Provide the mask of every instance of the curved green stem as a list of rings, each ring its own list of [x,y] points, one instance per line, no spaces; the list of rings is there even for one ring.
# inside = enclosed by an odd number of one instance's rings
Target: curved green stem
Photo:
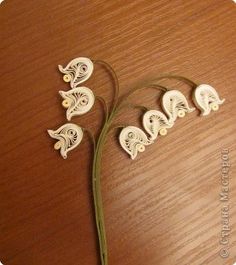
[[[109,112],[106,102],[103,97],[99,96],[96,96],[96,98],[100,101],[103,106],[105,115],[105,121],[106,123],[109,115]]]
[[[111,111],[113,111],[117,104],[119,95],[119,81],[115,71],[110,64],[106,63],[105,61],[99,60],[93,60],[94,63],[97,63],[103,66],[109,71],[113,78],[115,84],[114,89],[115,87],[115,93],[113,99]]]
[[[160,91],[165,92],[169,90],[171,90],[170,89],[162,85],[158,84],[154,84],[150,83],[151,84],[141,85],[132,89],[122,97],[120,99],[116,107],[111,115],[115,115],[124,105],[124,104],[132,94],[136,93],[135,92],[145,88],[152,88]]]
[[[158,84],[154,84],[150,83],[151,84],[141,85],[136,87],[132,89],[122,97],[121,98],[119,101],[118,105],[119,105],[124,101],[125,101],[133,94],[137,91],[145,88],[152,88],[165,92],[169,90],[168,88],[162,85]]]
[[[155,82],[159,81],[163,79],[175,79],[186,83],[194,87],[198,85],[197,83],[184,76],[177,75],[171,74],[165,74],[161,75],[155,79],[151,81],[152,83]]]
[[[107,265],[108,263],[108,258],[107,247],[106,236],[104,220],[103,207],[101,192],[101,176],[100,178],[101,170],[101,164],[102,152],[105,142],[106,138],[112,118],[110,118],[104,125],[98,139],[97,145],[94,156],[93,165],[92,183],[93,189],[94,202],[95,210],[95,216],[98,235],[99,242],[100,254],[101,264],[103,265]]]
[[[121,129],[122,127],[122,129],[128,126],[129,125],[119,124],[115,125],[117,124],[114,125],[110,127],[109,128],[108,132],[109,132],[115,129]]]
[[[148,108],[142,105],[136,105],[128,103],[124,106],[127,106],[128,108],[137,109],[138,109],[145,112],[148,111]]]
[[[95,214],[96,224],[99,243],[99,247],[100,255],[101,265],[108,265],[108,256],[106,236],[105,227],[102,198],[101,189],[101,165],[102,153],[108,132],[113,128],[123,128],[123,125],[115,126],[111,127],[112,122],[115,116],[120,109],[129,97],[134,93],[139,90],[143,88],[154,88],[160,90],[164,92],[168,91],[169,89],[159,84],[152,83],[162,79],[169,78],[177,79],[182,81],[187,82],[193,86],[196,86],[197,84],[190,80],[186,78],[181,76],[169,75],[164,75],[160,76],[156,79],[148,84],[137,87],[131,90],[125,95],[122,97],[118,98],[119,94],[119,84],[118,79],[115,72],[112,67],[108,64],[102,61],[94,61],[94,62],[102,64],[108,68],[112,75],[114,79],[115,83],[115,93],[112,104],[110,114],[108,112],[106,103],[103,98],[97,97],[99,99],[103,102],[106,110],[106,118],[98,139],[95,150],[94,155],[93,163],[92,180],[93,193]],[[142,109],[146,108],[142,106]],[[94,143],[95,143],[94,137],[93,139]]]
[[[94,62],[105,66],[112,75],[114,79],[115,85],[115,93],[113,99],[110,115],[109,113],[107,105],[103,98],[97,96],[97,98],[103,103],[106,114],[106,118],[98,139],[94,155],[93,164],[92,181],[93,193],[95,213],[96,224],[98,236],[101,265],[108,265],[108,258],[107,247],[105,227],[104,220],[103,205],[101,191],[101,164],[102,152],[105,142],[109,127],[113,118],[113,113],[115,108],[117,104],[119,93],[119,84],[117,76],[115,72],[111,66],[107,63],[103,61],[99,60],[94,60]]]

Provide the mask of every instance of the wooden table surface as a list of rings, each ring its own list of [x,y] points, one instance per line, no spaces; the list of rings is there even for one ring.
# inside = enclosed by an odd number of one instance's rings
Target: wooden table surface
[[[236,260],[236,182],[235,178],[236,148],[235,138],[236,78],[236,4],[230,0],[187,0],[116,1],[56,0],[26,1],[6,0],[0,5],[1,49],[1,93],[0,104],[1,108],[0,213],[0,261],[5,265],[92,265],[99,264],[97,239],[94,218],[91,188],[91,170],[92,148],[89,138],[85,137],[80,147],[70,153],[67,160],[63,160],[53,148],[53,142],[46,133],[47,128],[54,129],[66,122],[58,90],[68,89],[57,69],[58,64],[66,65],[71,59],[81,56],[104,60],[113,66],[119,78],[121,95],[142,81],[152,79],[162,73],[172,73],[186,76],[197,82],[211,84],[226,101],[219,111],[203,118],[196,111],[177,121],[175,126],[166,137],[161,138],[133,161],[121,149],[117,140],[117,132],[111,133],[105,147],[102,166],[102,189],[109,254],[109,265],[219,265],[223,264],[232,265]],[[229,159],[231,166],[229,173],[229,219],[230,223],[229,258],[220,258],[221,212],[223,204],[220,200],[222,159],[221,155],[222,149],[229,149]],[[96,64],[94,74],[86,84],[98,95],[103,96],[110,102],[112,94],[112,80],[103,67]],[[92,111],[83,117],[74,118],[72,122],[84,124],[97,133],[103,120],[103,112],[100,104],[96,103]],[[142,90],[131,101],[158,109],[157,101],[159,93],[154,90]],[[139,110],[125,109],[117,119],[125,124],[138,125],[141,114]],[[178,82],[162,82],[180,90],[190,99],[191,92],[188,86]]]

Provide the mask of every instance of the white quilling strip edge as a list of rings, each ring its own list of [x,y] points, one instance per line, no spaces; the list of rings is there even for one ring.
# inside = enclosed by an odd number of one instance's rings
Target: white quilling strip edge
[[[174,122],[177,118],[177,117],[181,118],[185,116],[186,113],[189,113],[195,110],[195,108],[190,108],[189,106],[186,98],[180,91],[176,90],[170,90],[165,93],[162,98],[162,106],[164,110],[168,116],[170,122]]]
[[[76,87],[80,84],[84,82],[89,79],[93,72],[94,66],[93,67],[93,62],[89,59],[84,57],[80,57],[72,60],[68,63],[66,67],[62,68],[64,67],[62,65],[58,65],[59,71],[64,74],[63,79],[66,82],[70,82],[71,89]]]
[[[76,125],[77,124],[68,123],[63,125],[56,130],[48,130],[48,134],[53,138],[57,140],[58,140],[54,145],[54,149],[56,150],[60,150],[61,155],[65,160],[67,157],[67,153],[75,148],[79,145],[82,140],[83,136],[83,132],[82,128]]]
[[[155,140],[159,134],[163,136],[167,134],[167,129],[172,127],[174,124],[174,123],[169,121],[166,116],[166,115],[161,112],[157,110],[150,110],[146,112],[143,117],[143,126],[146,131],[150,136],[150,137],[151,140]]]
[[[72,117],[78,115],[82,115],[88,112],[92,107],[94,105],[95,97],[93,93],[89,88],[85,87],[77,87],[68,91],[59,91],[59,93],[62,97],[64,99],[62,102],[63,107],[67,109],[66,114],[68,120],[71,120]]]
[[[193,94],[193,100],[197,107],[200,109],[202,117],[207,115],[210,114],[211,110],[216,111],[219,109],[219,105],[223,104],[225,100],[226,99],[220,99],[218,94],[216,90],[211,86],[206,84],[202,84],[198,86],[197,86],[194,91]]]
[[[149,145],[154,142],[148,138],[146,134],[139,128],[134,126],[128,126],[124,128],[123,128],[121,132],[120,131],[119,140],[121,145],[124,150],[129,154],[132,159],[135,159],[138,153],[138,152],[142,152],[145,151],[145,146],[148,145]]]

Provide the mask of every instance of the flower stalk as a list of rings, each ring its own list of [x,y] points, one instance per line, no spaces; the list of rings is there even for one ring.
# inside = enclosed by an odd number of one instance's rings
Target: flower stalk
[[[128,92],[123,96],[119,98],[119,86],[118,79],[114,70],[110,65],[103,61],[93,61],[106,67],[113,77],[115,85],[115,93],[110,113],[106,107],[106,118],[103,126],[99,135],[95,149],[93,161],[92,180],[93,194],[94,204],[95,216],[99,246],[100,257],[101,265],[108,265],[108,253],[106,236],[104,216],[101,189],[101,165],[102,153],[107,136],[111,128],[112,123],[114,118],[121,108],[125,106],[124,104],[131,95],[137,91],[146,88],[152,88],[165,92],[169,90],[169,89],[162,85],[155,83],[162,79],[171,78],[183,81],[193,86],[197,86],[194,82],[186,78],[181,76],[169,75],[164,75],[160,76],[152,82],[134,88]],[[105,105],[107,104],[104,99],[100,97],[96,97]],[[113,127],[116,128],[121,128],[124,126]]]
[[[91,61],[89,58],[79,57],[74,59],[65,67],[59,66],[60,72],[64,74],[63,79],[65,82],[70,83],[71,89],[68,91],[58,91],[63,99],[62,105],[66,110],[66,117],[69,122],[73,116],[86,114],[92,108],[96,98],[101,104],[104,111],[104,120],[103,125],[97,140],[90,130],[73,123],[67,123],[63,125],[56,130],[48,130],[48,134],[57,141],[54,145],[54,150],[60,150],[61,155],[65,160],[67,157],[67,153],[79,145],[82,140],[84,132],[87,132],[93,143],[94,152],[92,170],[92,187],[95,217],[99,247],[101,265],[108,265],[108,255],[103,206],[101,187],[101,166],[103,149],[109,132],[113,129],[123,128],[119,136],[120,145],[130,156],[133,160],[137,156],[138,152],[143,152],[146,146],[152,144],[159,135],[164,137],[167,133],[167,129],[171,129],[177,118],[183,118],[185,114],[191,112],[196,108],[190,108],[187,99],[180,91],[168,88],[158,83],[160,81],[164,79],[172,79],[181,81],[187,84],[193,89],[193,100],[196,106],[200,109],[203,116],[207,115],[212,111],[217,111],[219,107],[226,100],[220,99],[216,90],[211,86],[204,84],[200,85],[183,76],[167,74],[161,75],[155,79],[144,83],[130,90],[124,96],[119,96],[119,81],[115,71],[108,63],[100,60]],[[86,81],[91,75],[95,64],[99,64],[105,68],[113,78],[114,86],[114,95],[109,109],[105,99],[100,96],[95,96],[92,90],[80,84]],[[128,100],[133,94],[145,88],[152,88],[162,92],[162,108],[164,113],[158,110],[149,109],[145,106],[131,104]],[[144,114],[142,120],[144,131],[135,126],[111,124],[121,109],[126,107],[141,110]]]

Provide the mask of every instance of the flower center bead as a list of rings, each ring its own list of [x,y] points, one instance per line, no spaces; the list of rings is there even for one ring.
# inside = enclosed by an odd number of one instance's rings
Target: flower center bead
[[[211,108],[213,111],[217,111],[219,108],[219,107],[217,103],[213,103],[211,104]]]
[[[65,108],[69,108],[70,105],[70,101],[67,99],[66,99],[62,101],[62,106]]]
[[[179,118],[183,118],[185,115],[185,111],[183,110],[179,110],[178,112],[178,116]]]
[[[56,150],[59,150],[61,148],[61,144],[59,140],[58,143],[57,141],[54,145],[54,149]]]
[[[71,80],[71,76],[68,74],[67,74],[63,76],[63,80],[66,82],[70,82]]]
[[[143,145],[139,145],[138,150],[140,152],[144,152],[145,150],[145,146]]]
[[[167,129],[166,128],[162,128],[159,132],[161,136],[165,136],[167,133]]]

